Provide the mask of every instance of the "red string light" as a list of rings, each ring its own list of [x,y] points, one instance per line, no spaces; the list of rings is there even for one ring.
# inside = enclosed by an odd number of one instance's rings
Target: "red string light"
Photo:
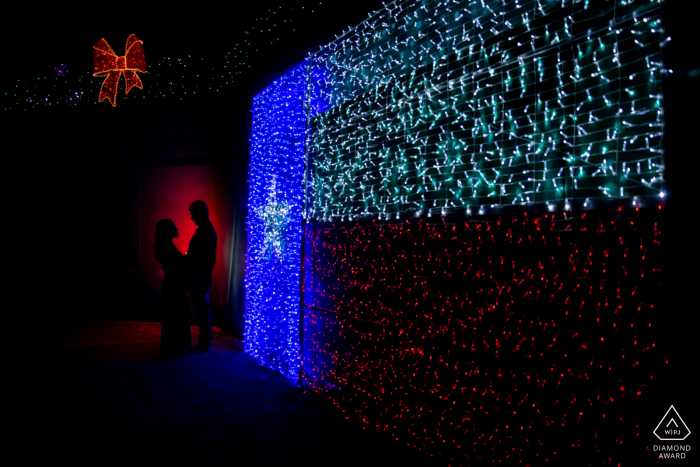
[[[407,221],[307,224],[305,249],[303,382],[370,427],[389,432],[396,440],[449,461],[527,459],[607,461],[603,454],[626,439],[648,438],[639,428],[641,413],[624,410],[629,398],[641,398],[652,389],[653,370],[665,360],[656,344],[657,332],[652,324],[658,302],[660,243],[649,241],[658,237],[660,218],[656,207],[628,213],[616,210],[504,216],[474,220]],[[572,440],[558,435],[563,429],[578,434]],[[510,434],[518,426],[518,437]]]
[[[117,56],[107,41],[103,37],[94,47],[94,77],[106,77],[101,86],[98,102],[108,99],[114,108],[116,104],[116,99],[119,80],[123,73],[125,80],[125,91],[126,95],[134,86],[143,89],[143,85],[136,72],[147,73],[142,41],[132,34],[127,39],[124,56]]]

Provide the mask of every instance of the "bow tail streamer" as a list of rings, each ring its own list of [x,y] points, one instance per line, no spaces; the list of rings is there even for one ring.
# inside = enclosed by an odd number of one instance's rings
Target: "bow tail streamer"
[[[143,85],[140,79],[134,70],[124,70],[125,86],[126,90],[125,93],[128,94],[132,87],[137,87],[143,90]]]
[[[116,101],[118,85],[122,72],[120,71],[111,71],[104,81],[101,88],[98,103],[105,99],[109,100],[112,106],[116,106]]]

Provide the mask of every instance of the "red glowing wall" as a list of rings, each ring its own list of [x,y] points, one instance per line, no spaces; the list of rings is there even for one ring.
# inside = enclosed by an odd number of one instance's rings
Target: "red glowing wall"
[[[155,236],[155,225],[159,220],[168,218],[174,221],[181,235],[173,242],[184,255],[187,251],[189,242],[196,229],[188,210],[189,205],[196,200],[203,200],[210,209],[210,219],[217,233],[218,239],[216,263],[213,273],[214,281],[209,299],[219,307],[223,302],[223,293],[226,289],[225,277],[228,273],[228,241],[228,229],[224,222],[226,205],[220,194],[222,190],[219,183],[216,166],[210,165],[200,165],[196,166],[142,168],[142,233],[141,238],[143,250],[143,279],[145,284],[152,284],[154,292],[159,293],[164,275],[160,265],[155,259],[153,251],[153,240]]]

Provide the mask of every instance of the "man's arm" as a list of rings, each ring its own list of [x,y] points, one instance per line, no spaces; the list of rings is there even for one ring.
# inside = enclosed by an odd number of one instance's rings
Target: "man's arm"
[[[215,231],[212,226],[210,234],[207,239],[206,252],[202,259],[204,264],[203,265],[204,269],[208,272],[212,271],[215,264],[217,243],[217,237]]]

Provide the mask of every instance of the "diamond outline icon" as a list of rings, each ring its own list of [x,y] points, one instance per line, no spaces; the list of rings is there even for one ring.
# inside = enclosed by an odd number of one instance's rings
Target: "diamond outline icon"
[[[660,421],[659,423],[653,431],[654,435],[661,441],[682,441],[686,439],[691,433],[691,432],[685,423],[682,419],[680,415],[672,404]],[[661,438],[657,433],[658,428],[660,427],[663,421],[664,421],[671,410],[672,410],[679,419],[687,431],[687,434],[682,438]],[[673,418],[670,420],[675,421]]]

